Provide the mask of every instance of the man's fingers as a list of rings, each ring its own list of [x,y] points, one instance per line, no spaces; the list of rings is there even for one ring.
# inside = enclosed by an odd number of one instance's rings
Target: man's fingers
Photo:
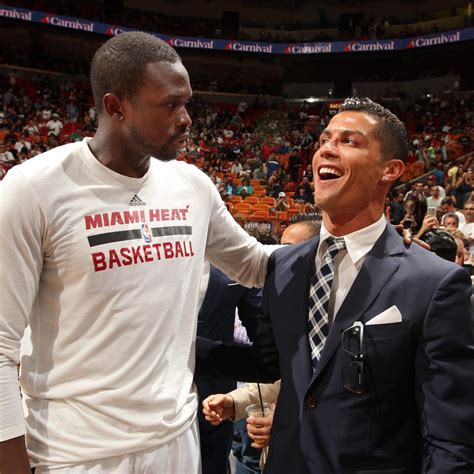
[[[413,238],[413,242],[420,246],[421,247],[429,251],[431,251],[431,247],[425,242],[417,238]]]
[[[403,229],[402,233],[403,239],[405,245],[411,245],[413,239],[411,231],[408,229]]]

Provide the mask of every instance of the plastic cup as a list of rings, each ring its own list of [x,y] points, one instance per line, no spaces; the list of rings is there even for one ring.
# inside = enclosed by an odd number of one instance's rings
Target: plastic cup
[[[271,415],[273,412],[273,405],[265,402],[263,404],[263,410],[262,412],[262,407],[260,403],[250,405],[246,407],[246,410],[248,417],[265,417]]]
[[[264,402],[263,405],[263,412],[262,407],[260,403],[255,404],[247,406],[246,410],[248,417],[252,417],[257,418],[266,417],[273,414],[274,409],[274,405]],[[268,448],[264,446],[260,460],[260,466],[262,471],[265,464],[268,453]],[[253,425],[258,427],[258,422],[254,422]],[[260,443],[257,441],[253,441],[258,445]]]

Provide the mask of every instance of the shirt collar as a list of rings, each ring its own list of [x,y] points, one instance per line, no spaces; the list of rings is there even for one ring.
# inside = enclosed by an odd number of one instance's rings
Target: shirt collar
[[[355,264],[368,253],[372,248],[385,229],[387,224],[384,214],[376,222],[364,228],[343,236],[346,245],[347,251],[354,265]],[[338,237],[331,235],[322,222],[320,237],[320,243],[324,242],[330,236],[336,238]]]

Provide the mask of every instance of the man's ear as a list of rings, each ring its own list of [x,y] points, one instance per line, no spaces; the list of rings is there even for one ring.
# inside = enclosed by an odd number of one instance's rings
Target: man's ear
[[[405,169],[405,166],[402,160],[394,159],[392,160],[388,160],[383,163],[383,174],[381,179],[385,183],[392,183],[396,181],[403,173]]]
[[[111,93],[106,93],[103,98],[103,108],[109,117],[115,120],[123,120],[123,101],[118,95]]]

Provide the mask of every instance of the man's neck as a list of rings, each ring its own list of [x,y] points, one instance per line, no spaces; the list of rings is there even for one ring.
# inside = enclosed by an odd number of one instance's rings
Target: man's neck
[[[367,227],[375,223],[382,217],[383,210],[350,216],[346,215],[330,215],[322,211],[323,222],[325,227],[329,233],[337,237],[347,235]]]
[[[148,170],[150,163],[150,157],[144,157],[134,156],[134,150],[128,150],[125,144],[121,146],[114,146],[120,142],[111,136],[107,136],[102,133],[96,133],[93,139],[88,142],[89,148],[97,160],[105,166],[115,172],[122,175],[134,178],[140,178],[144,176]]]

